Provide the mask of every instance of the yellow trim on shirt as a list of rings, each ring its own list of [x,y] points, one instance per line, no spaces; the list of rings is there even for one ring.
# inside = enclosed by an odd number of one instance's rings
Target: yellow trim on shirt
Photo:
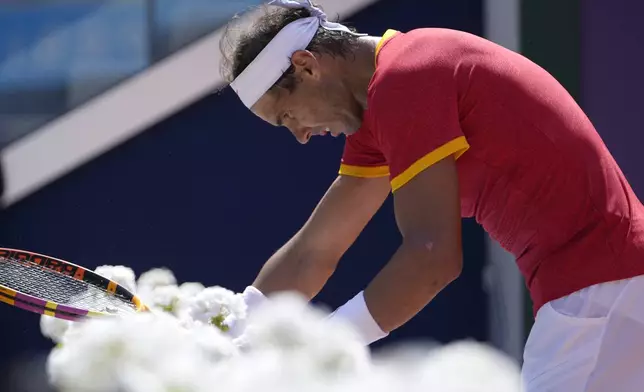
[[[450,141],[430,152],[415,162],[403,172],[391,180],[392,193],[404,185],[421,172],[434,164],[450,155],[454,154],[455,159],[457,159],[470,147],[464,135]]]
[[[376,47],[374,59],[375,62],[377,62],[377,57],[384,44],[391,38],[396,34],[399,32],[397,31],[389,28],[381,38]]]
[[[365,166],[357,166],[351,165],[341,164],[339,174],[357,177],[369,178],[384,177],[389,175],[389,166],[375,166],[371,167]]]

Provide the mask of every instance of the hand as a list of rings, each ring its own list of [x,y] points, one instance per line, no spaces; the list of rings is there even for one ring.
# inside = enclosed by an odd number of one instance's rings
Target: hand
[[[232,338],[237,338],[243,334],[246,328],[247,324],[246,320],[250,315],[253,312],[264,303],[268,300],[258,289],[252,286],[248,286],[241,295],[247,307],[246,319],[232,321],[227,324],[229,328],[228,333]]]
[[[252,286],[248,286],[242,294],[243,299],[247,306],[247,314],[252,312],[260,306],[267,301],[266,296],[256,288]]]

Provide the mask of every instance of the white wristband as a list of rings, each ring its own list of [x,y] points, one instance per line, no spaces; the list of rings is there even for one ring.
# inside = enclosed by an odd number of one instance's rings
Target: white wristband
[[[335,311],[329,317],[330,320],[339,319],[351,323],[360,335],[364,343],[368,345],[389,335],[382,330],[373,318],[366,305],[363,293],[363,290],[354,297]]]

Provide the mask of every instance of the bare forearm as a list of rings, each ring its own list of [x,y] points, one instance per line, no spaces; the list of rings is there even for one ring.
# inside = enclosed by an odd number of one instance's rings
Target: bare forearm
[[[258,289],[265,294],[278,291],[298,291],[310,299],[317,295],[334,271],[339,260],[386,198],[390,188],[387,178],[359,178],[340,176],[333,183],[301,230],[267,261],[253,284]]]
[[[266,295],[274,292],[285,291],[296,291],[302,294],[310,300],[318,294],[334,271],[335,263],[324,260],[324,256],[320,253],[311,254],[299,242],[297,235],[275,253],[264,265],[252,285]]]
[[[450,252],[445,247],[420,245],[407,243],[402,245],[389,262],[374,279],[364,291],[365,301],[370,312],[376,322],[384,332],[389,332],[403,325],[427,305],[436,295],[460,274],[461,260],[455,260],[454,252]]]

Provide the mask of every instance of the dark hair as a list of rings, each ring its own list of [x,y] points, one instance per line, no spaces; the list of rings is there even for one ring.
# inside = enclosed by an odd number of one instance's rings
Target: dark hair
[[[229,23],[220,44],[220,48],[223,56],[222,67],[222,75],[227,82],[231,82],[245,70],[248,66],[278,33],[285,26],[299,19],[312,16],[307,8],[292,9],[276,7],[269,7],[273,9],[267,11],[253,23],[251,27],[245,31],[234,28],[234,23]],[[351,53],[357,42],[357,36],[341,31],[331,31],[320,27],[306,50],[313,52],[345,57]],[[291,92],[297,83],[293,75],[295,68],[291,65],[281,78],[271,88],[278,86]],[[238,15],[233,21],[238,20]],[[232,35],[237,35],[236,39]]]

